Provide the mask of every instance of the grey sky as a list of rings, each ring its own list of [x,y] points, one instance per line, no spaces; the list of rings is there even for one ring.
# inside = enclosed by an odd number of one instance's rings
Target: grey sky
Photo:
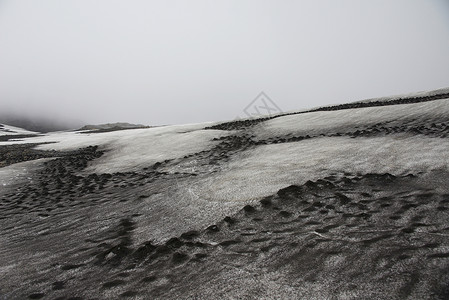
[[[445,0],[388,0],[354,1],[316,0],[305,1],[273,0],[186,1],[40,0],[0,0],[0,111],[11,110],[52,117],[82,120],[88,124],[121,121],[158,125],[232,119],[243,115],[242,109],[264,90],[284,111],[387,95],[432,89],[449,86],[449,3]]]

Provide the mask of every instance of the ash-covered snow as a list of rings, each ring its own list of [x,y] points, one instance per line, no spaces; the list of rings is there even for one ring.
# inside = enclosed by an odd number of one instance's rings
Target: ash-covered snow
[[[221,126],[222,130],[210,129],[210,124],[196,124],[93,133],[61,132],[0,142],[1,157],[10,158],[0,172],[0,298],[83,298],[190,299],[258,298],[262,299],[313,298],[334,299],[365,298],[374,299],[447,299],[449,188],[449,99],[444,99],[449,88],[407,97],[443,95],[439,100],[415,103],[324,111],[279,116]],[[387,101],[407,98],[394,96],[371,101]],[[4,126],[16,134],[30,133]],[[32,160],[39,157],[53,157],[45,160]]]
[[[397,100],[402,99],[419,97],[423,97],[436,96],[444,94],[449,94],[449,87],[445,87],[447,88],[442,88],[434,90],[428,91],[423,91],[411,93],[394,95],[389,96],[385,97],[380,97],[368,99],[366,99],[358,102],[372,102],[381,101],[385,102]]]
[[[339,130],[354,129],[361,126],[367,126],[382,123],[387,124],[391,122],[401,123],[405,125],[408,123],[415,123],[430,120],[444,120],[449,115],[449,99],[434,101],[399,105],[361,108],[357,109],[348,109],[332,111],[314,112],[283,116],[264,122],[259,126],[255,128],[253,133],[260,139],[264,139],[276,136],[284,136],[289,134],[310,135],[332,132],[336,132]]]
[[[35,171],[41,167],[43,162],[47,161],[49,159],[36,159],[38,160],[27,161],[14,164],[6,167],[0,168],[0,189],[8,187],[12,185],[18,185],[22,184],[26,182],[32,182],[32,178],[30,177],[33,173]]]
[[[210,130],[203,130],[208,124],[206,124],[196,124],[169,126],[102,133],[93,133],[63,132],[51,133],[41,137],[30,138],[19,141],[11,141],[2,143],[2,145],[22,144],[31,143],[47,143],[39,146],[35,149],[44,150],[50,150],[65,151],[74,150],[92,145],[99,146],[110,151],[105,156],[93,163],[87,171],[101,173],[110,173],[122,171],[130,171],[150,166],[157,162],[162,162],[166,160],[180,158],[186,155],[201,151],[212,147],[215,143],[212,139],[230,134],[225,132]]]
[[[300,184],[310,179],[317,179],[336,172],[371,173],[390,173],[399,175],[414,171],[427,171],[433,169],[447,167],[449,157],[445,149],[449,149],[449,142],[445,139],[438,139],[422,136],[403,134],[392,136],[353,139],[348,137],[325,137],[293,143],[265,145],[244,152],[233,157],[230,162],[221,166],[221,172],[215,173],[203,179],[192,179],[189,185],[182,193],[194,193],[199,198],[211,201],[240,201],[244,202],[259,199],[291,184]],[[211,140],[234,133],[216,130],[203,130],[208,124],[181,125],[93,134],[81,134],[70,132],[55,133],[40,137],[27,139],[22,142],[11,142],[7,144],[31,142],[55,142],[38,146],[39,150],[71,150],[92,145],[98,145],[110,150],[104,156],[91,163],[86,172],[108,173],[138,170],[169,159],[174,159],[212,148],[217,142]],[[449,99],[411,104],[375,107],[346,110],[318,112],[285,116],[266,121],[249,130],[259,140],[291,135],[318,135],[382,123],[387,124],[392,122],[403,123],[442,120],[449,115]],[[178,172],[178,165],[164,169],[169,172]],[[198,167],[192,164],[192,169]]]
[[[210,148],[218,142],[212,142],[212,139],[229,134],[224,132],[204,130],[199,129],[193,130],[185,130],[185,128],[178,128],[168,127],[155,130],[148,129],[148,131],[131,133],[109,142],[106,146],[113,149],[98,160],[87,170],[89,171],[103,173],[130,171],[150,166],[158,162],[162,162],[166,160],[178,158]],[[44,146],[49,148],[49,145]]]
[[[3,142],[2,145],[33,143],[49,143],[38,146],[37,149],[44,150],[56,150],[61,151],[74,150],[92,145],[103,147],[109,150],[107,154],[90,165],[89,172],[107,173],[123,171],[131,171],[170,159],[181,158],[186,155],[210,149],[216,143],[211,140],[234,133],[215,130],[202,130],[211,123],[182,125],[169,126],[102,133],[82,134],[75,132],[63,132],[51,133],[44,136],[15,141]],[[305,113],[278,117],[264,122],[248,130],[258,140],[290,135],[317,135],[381,123],[386,124],[393,122],[398,122],[404,124],[429,120],[443,120],[449,113],[449,99],[419,103],[390,106],[370,107],[365,108]],[[10,126],[4,126],[18,133],[31,133],[28,131],[14,128]],[[431,95],[445,92],[449,89],[442,89],[425,93]],[[331,149],[334,140],[330,140],[329,145],[323,144],[317,146]],[[351,151],[358,151],[355,146],[352,150],[347,148],[348,158],[352,155]],[[398,97],[382,97],[385,101]],[[297,164],[293,160],[291,164]]]
[[[402,135],[381,137],[355,139],[347,137],[321,137],[300,142],[265,145],[256,148],[234,158],[222,172],[216,173],[198,182],[193,181],[189,188],[201,197],[213,201],[239,201],[243,203],[253,201],[272,194],[283,188],[293,184],[303,184],[309,180],[315,180],[334,174],[345,172],[355,174],[376,173],[380,174],[389,173],[395,175],[406,175],[410,173],[425,172],[433,170],[449,168],[449,140],[419,136]]]

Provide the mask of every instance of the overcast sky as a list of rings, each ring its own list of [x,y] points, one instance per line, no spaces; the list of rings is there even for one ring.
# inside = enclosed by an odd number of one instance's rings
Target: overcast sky
[[[284,111],[301,109],[368,98],[440,88],[449,86],[449,0],[338,0],[268,0],[191,0],[187,1],[89,0],[0,0],[0,111],[20,111],[30,114],[95,123],[122,121],[152,125],[189,123],[245,117],[244,109],[262,90]]]

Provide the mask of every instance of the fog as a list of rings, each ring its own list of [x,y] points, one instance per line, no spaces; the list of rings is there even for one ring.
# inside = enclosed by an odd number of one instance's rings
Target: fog
[[[350,0],[271,1],[251,0],[206,1],[200,0],[183,1],[41,0],[0,1],[0,113],[12,113],[86,123],[127,122],[154,125],[190,123],[246,117],[255,97],[264,92],[279,110],[287,111],[403,93],[434,89],[449,86],[449,3],[444,0],[399,0],[395,1],[381,0],[366,1]]]

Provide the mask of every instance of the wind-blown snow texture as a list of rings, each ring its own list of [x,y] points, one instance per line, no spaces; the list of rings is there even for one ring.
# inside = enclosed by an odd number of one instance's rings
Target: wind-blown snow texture
[[[446,299],[449,295],[449,153],[449,88],[436,91],[367,101],[267,117],[222,123],[170,126],[99,133],[62,132],[39,135],[6,126],[1,126],[0,158],[0,299],[78,298],[186,299]]]

